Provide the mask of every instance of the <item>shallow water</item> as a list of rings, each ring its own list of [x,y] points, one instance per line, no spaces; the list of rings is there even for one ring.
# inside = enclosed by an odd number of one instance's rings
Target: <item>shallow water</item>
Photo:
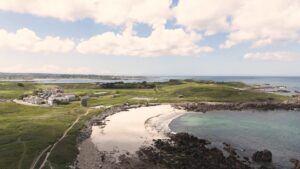
[[[218,143],[225,142],[230,144],[239,149],[246,149],[246,154],[251,155],[254,151],[259,150],[268,149],[272,151],[274,165],[278,168],[290,167],[289,158],[295,158],[300,159],[300,111],[270,111],[266,112],[252,111],[213,111],[205,114],[201,113],[192,113],[186,114],[175,119],[169,124],[170,129],[175,132],[188,132],[196,136]]]

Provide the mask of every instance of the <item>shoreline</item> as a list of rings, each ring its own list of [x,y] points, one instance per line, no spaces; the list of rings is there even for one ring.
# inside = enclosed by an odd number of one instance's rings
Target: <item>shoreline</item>
[[[144,107],[148,107],[160,105],[161,104],[140,104],[136,105],[124,105],[111,107],[105,110],[98,115],[95,116],[86,122],[86,127],[83,128],[80,132],[77,138],[77,147],[79,151],[77,158],[74,164],[75,168],[88,169],[98,167],[102,163],[98,160],[104,157],[103,156],[107,155],[107,153],[102,152],[97,149],[96,145],[92,142],[91,137],[93,128],[91,127],[96,126],[103,127],[103,129],[106,125],[106,119],[110,117],[115,114],[125,111],[127,111],[130,109],[134,109]],[[111,158],[108,163],[110,163],[108,169],[112,164],[116,162],[115,158]],[[93,157],[95,158],[90,158]]]
[[[300,102],[291,103],[273,102],[257,102],[237,103],[217,102],[187,102],[183,103],[178,103],[172,104],[175,108],[184,110],[188,111],[201,112],[205,113],[209,111],[222,110],[231,110],[235,111],[250,110],[264,111],[281,110],[291,110],[296,111],[300,110]]]
[[[97,167],[100,165],[104,168],[121,167],[117,162],[119,162],[119,158],[123,155],[132,159],[135,158],[135,152],[139,150],[140,148],[145,146],[149,146],[153,143],[153,139],[169,139],[170,130],[168,124],[174,119],[188,112],[181,110],[175,109],[171,104],[153,104],[149,105],[138,105],[113,107],[108,109],[101,113],[97,116],[93,117],[88,123],[86,128],[82,129],[78,138],[77,139],[79,152],[75,166],[81,169],[85,169]],[[99,130],[105,129],[110,122],[110,118],[116,115],[117,116],[122,113],[129,112],[133,110],[138,110],[143,109],[145,112],[148,107],[150,107],[150,111],[152,112],[151,108],[156,108],[157,110],[161,107],[166,109],[165,111],[159,112],[150,116],[149,114],[137,120],[143,123],[142,124],[145,131],[141,131],[145,134],[140,142],[136,142],[138,148],[131,150],[130,146],[126,147],[128,151],[125,151],[114,149],[112,151],[100,150],[95,143],[95,140],[93,134],[93,129],[101,128]],[[105,158],[105,163],[101,159]],[[141,115],[146,114],[143,111]],[[111,146],[107,145],[106,149]]]
[[[159,113],[144,119],[143,124],[146,130],[153,138],[153,143],[151,144],[139,145],[140,149],[136,153],[131,151],[120,153],[120,150],[108,151],[100,151],[92,140],[91,138],[92,132],[92,126],[95,125],[103,129],[103,128],[107,127],[106,120],[114,115],[124,111],[129,111],[132,109],[149,107],[149,105],[138,105],[113,107],[103,112],[89,121],[88,129],[84,129],[81,133],[85,136],[80,139],[78,148],[80,152],[77,157],[76,167],[81,169],[98,168],[108,169],[111,168],[126,168],[126,167],[139,165],[153,169],[158,166],[152,166],[149,161],[141,161],[144,157],[138,153],[146,154],[147,148],[155,145],[157,141],[161,140],[163,141],[173,139],[178,134],[172,132],[169,127],[170,122],[178,117],[187,113],[190,111],[200,112],[200,110],[204,110],[203,112],[214,110],[247,110],[257,108],[260,110],[272,110],[279,107],[290,110],[294,110],[295,107],[298,108],[299,104],[280,104],[278,105],[266,103],[261,104],[251,103],[244,104],[236,103],[222,103],[204,102],[202,103],[159,104],[150,105],[155,106],[169,105],[172,109],[177,110],[177,112],[169,113]],[[239,157],[235,149],[228,144],[224,143],[223,148],[220,147],[216,148],[212,148],[213,143],[209,143],[210,149],[217,149],[226,155],[226,154],[233,158],[231,162],[235,163],[239,165],[244,165],[250,168],[259,165],[245,157]],[[163,137],[155,138],[156,135],[165,136]],[[210,153],[209,148],[204,150]],[[272,163],[271,163],[266,166],[272,166]],[[162,147],[154,147],[158,149]],[[109,124],[112,121],[108,121]]]

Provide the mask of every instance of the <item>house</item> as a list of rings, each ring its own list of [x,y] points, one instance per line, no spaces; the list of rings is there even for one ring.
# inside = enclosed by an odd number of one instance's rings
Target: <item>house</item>
[[[53,95],[48,98],[48,103],[49,105],[53,105],[61,103],[66,104],[64,103],[69,103],[70,101],[74,101],[76,100],[76,96],[73,94],[55,94],[57,95]]]
[[[31,96],[23,98],[23,101],[28,103],[35,104],[41,104],[45,103],[45,100],[39,97],[35,96]]]
[[[72,94],[64,94],[64,97],[68,98],[70,102],[71,101],[75,101],[76,99],[76,95]]]

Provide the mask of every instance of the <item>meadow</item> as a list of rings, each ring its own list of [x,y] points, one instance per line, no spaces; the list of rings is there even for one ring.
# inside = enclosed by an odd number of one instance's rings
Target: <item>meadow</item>
[[[0,82],[0,99],[15,99],[25,94],[28,95],[32,94],[34,90],[58,87],[63,88],[66,93],[73,93],[79,96],[89,96],[88,106],[109,105],[113,106],[127,104],[140,104],[148,102],[160,103],[191,102],[211,101],[212,102],[251,102],[274,101],[284,101],[289,97],[249,90],[242,90],[250,87],[242,83],[219,83],[204,81],[186,81],[173,81],[162,83],[154,83],[149,86],[153,87],[142,88],[139,84],[139,88],[132,87],[128,88],[121,86],[111,89],[107,86],[104,88],[96,84],[36,84],[25,81],[22,86],[15,82]],[[26,106],[13,103],[8,103],[4,102],[0,103],[0,169],[28,169],[34,160],[47,146],[51,145],[55,142],[62,136],[64,131],[72,124],[77,117],[86,113],[88,108],[80,107],[78,100],[69,104],[50,107],[42,107]],[[73,164],[77,154],[76,139],[78,133],[84,126],[86,121],[104,110],[100,109],[91,112],[88,116],[84,116],[72,129],[67,135],[56,147],[51,154],[48,160],[48,164],[44,168],[50,168],[50,166],[55,169],[66,168]]]

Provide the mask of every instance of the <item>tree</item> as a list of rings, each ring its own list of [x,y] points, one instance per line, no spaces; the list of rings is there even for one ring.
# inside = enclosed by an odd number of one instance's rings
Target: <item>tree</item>
[[[19,87],[23,87],[26,86],[22,83],[17,83],[17,86]]]

